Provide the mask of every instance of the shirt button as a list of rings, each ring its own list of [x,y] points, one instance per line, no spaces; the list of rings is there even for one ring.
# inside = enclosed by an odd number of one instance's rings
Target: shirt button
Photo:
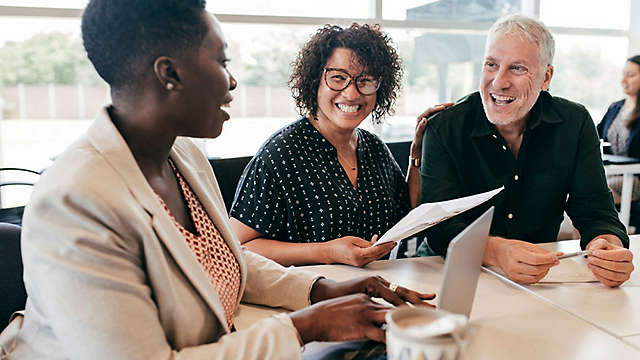
[[[504,151],[505,150],[506,152],[507,148],[507,147],[503,145],[502,147]]]
[[[492,133],[492,137],[495,139],[497,139],[497,135],[493,134]]]
[[[510,213],[507,215],[508,219],[513,219],[513,216],[515,216],[511,213]]]
[[[517,175],[516,176],[515,174],[514,179],[516,182],[519,178],[519,176]]]

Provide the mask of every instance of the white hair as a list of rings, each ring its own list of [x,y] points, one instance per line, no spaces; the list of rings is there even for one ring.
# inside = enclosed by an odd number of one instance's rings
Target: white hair
[[[536,44],[539,50],[540,58],[543,66],[552,65],[555,49],[555,42],[552,35],[543,23],[533,18],[519,14],[511,14],[503,17],[497,20],[491,27],[488,32],[487,43],[496,35],[520,35]]]

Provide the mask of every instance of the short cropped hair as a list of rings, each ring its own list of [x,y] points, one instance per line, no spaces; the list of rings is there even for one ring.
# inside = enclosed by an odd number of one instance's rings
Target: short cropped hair
[[[158,56],[178,56],[197,51],[209,31],[203,16],[207,0],[91,0],[84,11],[81,25],[83,43],[88,56],[99,75],[113,88],[118,88],[135,83],[138,78],[147,66],[151,66]]]
[[[489,41],[493,36],[498,34],[503,35],[521,35],[536,44],[539,50],[540,55],[540,59],[544,66],[548,65],[552,65],[555,49],[555,42],[552,35],[543,23],[533,18],[518,14],[513,14],[502,17],[495,22],[489,30],[487,41]]]
[[[381,83],[376,95],[376,101],[372,114],[372,118],[375,123],[381,123],[384,116],[393,114],[396,100],[399,95],[403,73],[402,63],[387,34],[381,31],[379,25],[360,25],[355,23],[346,28],[328,24],[318,30],[304,46],[298,54],[293,64],[293,71],[290,78],[289,83],[298,110],[301,115],[309,114],[316,119],[318,108],[318,90],[327,61],[331,56],[336,48],[344,48],[353,51],[358,62],[368,74],[381,79]]]

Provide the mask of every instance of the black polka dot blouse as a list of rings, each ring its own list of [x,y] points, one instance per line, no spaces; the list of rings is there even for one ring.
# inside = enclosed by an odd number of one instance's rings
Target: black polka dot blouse
[[[355,189],[338,161],[336,149],[303,117],[278,131],[265,142],[245,169],[238,186],[230,215],[269,238],[289,242],[323,242],[346,236],[356,236],[369,240],[375,234],[382,235],[410,210],[408,187],[401,171],[386,145],[375,134],[357,128],[358,142],[357,147],[358,169],[357,185]]]

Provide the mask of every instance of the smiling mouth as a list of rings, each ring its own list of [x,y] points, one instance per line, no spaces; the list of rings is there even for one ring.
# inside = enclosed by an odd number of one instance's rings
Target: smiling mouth
[[[337,108],[343,112],[350,113],[354,113],[358,111],[362,106],[363,105],[350,105],[340,104],[336,104]]]
[[[225,117],[224,121],[228,120],[230,117],[229,111],[227,111],[231,108],[230,101],[222,104],[221,105],[219,109],[224,113],[225,113]]]
[[[512,103],[516,99],[515,97],[490,94],[491,97],[493,101],[496,105],[506,105]]]

